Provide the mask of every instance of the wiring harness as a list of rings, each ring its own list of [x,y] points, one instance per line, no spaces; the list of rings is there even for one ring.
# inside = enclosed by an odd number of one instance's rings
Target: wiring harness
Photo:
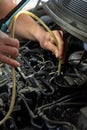
[[[19,12],[14,16],[12,26],[11,37],[15,38],[14,37],[14,34],[16,21],[18,17],[22,14],[26,14],[32,17],[36,20],[41,24],[44,26],[44,27],[50,34],[54,40],[58,48],[58,42],[55,36],[52,32],[42,20],[32,13],[27,11],[21,11]],[[12,80],[13,83],[12,88],[12,97],[10,107],[8,112],[4,118],[0,121],[0,125],[2,125],[9,117],[12,112],[15,102],[16,92],[16,85],[15,72],[15,68],[12,68],[12,77],[13,75]],[[58,75],[60,75],[61,66],[61,62],[59,59],[58,71]]]
[[[2,124],[3,124],[0,128],[0,129],[13,130],[28,130],[26,129],[33,130],[31,129],[36,130],[36,129],[43,130],[85,130],[87,127],[86,123],[87,121],[87,95],[87,52],[80,48],[78,46],[79,42],[81,46],[81,44],[83,43],[77,39],[66,32],[67,36],[66,40],[69,46],[68,55],[66,63],[62,66],[61,73],[62,74],[58,75],[58,61],[57,61],[55,56],[49,51],[43,50],[37,42],[24,40],[25,41],[20,41],[22,45],[19,49],[19,55],[17,59],[20,62],[21,66],[16,68],[15,71],[13,67],[13,72],[11,72],[11,67],[8,65],[1,63],[0,64],[0,117],[1,121],[3,120]],[[14,37],[14,33],[16,21],[19,15],[15,17],[12,30],[11,36]],[[12,81],[13,77],[12,78],[11,74],[14,75],[14,80],[16,84],[14,84],[14,88],[16,93],[12,93],[13,89]],[[57,29],[57,25],[50,21],[49,28],[56,27],[55,29]],[[16,104],[11,107],[11,102]],[[45,18],[47,22],[48,21],[48,17],[44,17]],[[11,97],[14,95],[14,102]],[[8,110],[9,108],[10,112]]]

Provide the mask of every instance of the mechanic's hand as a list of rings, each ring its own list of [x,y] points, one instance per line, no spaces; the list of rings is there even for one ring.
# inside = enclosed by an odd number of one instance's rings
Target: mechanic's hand
[[[21,65],[15,60],[16,57],[17,59],[17,57],[19,53],[18,54],[19,43],[17,39],[10,38],[9,36],[4,33],[0,31],[0,60],[1,62],[6,63],[10,65],[16,67]]]
[[[58,48],[57,46],[53,39],[50,35],[49,32],[45,32],[45,34],[42,34],[43,38],[41,39],[43,39],[40,43],[40,44],[43,49],[47,49],[51,51],[52,51],[53,54],[58,58],[60,58],[62,63],[64,63],[65,58],[64,53],[64,47],[63,34],[60,30],[60,32],[56,30],[54,31],[53,32],[56,37],[58,41]]]

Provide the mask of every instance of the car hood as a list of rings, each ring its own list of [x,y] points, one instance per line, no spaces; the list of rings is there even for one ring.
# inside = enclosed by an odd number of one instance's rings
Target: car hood
[[[47,2],[42,2],[43,7],[49,15],[53,18],[55,22],[65,30],[73,35],[78,38],[85,42],[87,42],[87,0],[50,0]]]

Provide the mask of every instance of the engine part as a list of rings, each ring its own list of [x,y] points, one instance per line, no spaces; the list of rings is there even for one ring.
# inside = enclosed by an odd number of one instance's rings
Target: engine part
[[[54,55],[49,51],[44,50],[39,46],[38,42],[24,40],[23,42],[22,40],[22,45],[19,50],[19,57],[16,59],[20,62],[21,66],[17,68],[16,69],[16,100],[14,108],[12,113],[8,120],[2,125],[4,126],[0,126],[0,129],[5,130],[28,130],[26,129],[33,130],[77,130],[79,127],[79,130],[84,130],[86,127],[86,118],[84,112],[86,110],[87,104],[87,73],[84,73],[86,68],[86,56],[87,54],[81,46],[79,47],[80,40],[79,39],[74,37],[70,34],[66,32],[67,36],[66,39],[68,44],[71,49],[67,52],[68,54],[67,58],[66,63],[62,65],[61,74],[60,76],[57,75],[57,71],[58,59],[56,59]],[[9,107],[11,94],[12,84],[11,67],[5,64],[0,63],[0,118],[2,119],[7,112]],[[50,17],[46,15],[42,17],[43,21],[48,21],[48,23],[47,23],[51,29],[57,29],[60,27],[52,21]],[[73,47],[73,45],[72,41],[75,43],[76,47]],[[83,43],[82,40],[81,43]],[[83,122],[84,119],[84,124]],[[82,126],[83,123],[83,128]]]
[[[59,26],[76,37],[79,39],[80,39],[85,42],[87,42],[87,25],[86,27],[87,23],[87,1],[85,0],[74,1],[72,0],[50,0],[47,2],[42,2],[42,4],[45,10]]]

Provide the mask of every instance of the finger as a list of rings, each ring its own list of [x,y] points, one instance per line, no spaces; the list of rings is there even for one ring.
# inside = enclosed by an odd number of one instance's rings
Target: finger
[[[56,54],[58,54],[58,50],[56,46],[53,42],[48,41],[49,42],[47,42],[44,44],[44,48],[50,51],[57,57]]]
[[[0,32],[0,39],[4,38],[8,38],[8,35],[7,34],[2,32],[1,30]]]
[[[8,46],[3,45],[3,46],[0,47],[0,52],[1,52],[10,56],[14,58],[18,58],[17,57],[19,54],[18,49],[14,47]]]
[[[50,42],[47,47],[47,49],[53,53],[56,57],[57,58],[59,58],[62,64],[63,64],[65,60],[65,56],[63,55],[62,54],[62,58],[58,55],[59,53],[57,48],[54,44],[50,44]]]
[[[14,67],[16,67],[20,66],[20,63],[15,60],[4,55],[0,54],[0,61],[4,63],[6,63]]]
[[[63,31],[59,30],[59,32],[63,39]]]
[[[61,60],[63,57],[64,47],[64,43],[63,38],[59,32],[58,31],[54,31],[54,35],[56,36],[58,43],[57,42],[58,46],[58,51],[56,51],[56,57],[59,57]]]
[[[2,38],[0,42],[4,43],[6,45],[14,47],[19,48],[19,41],[16,39],[14,39],[9,37],[7,38]]]

